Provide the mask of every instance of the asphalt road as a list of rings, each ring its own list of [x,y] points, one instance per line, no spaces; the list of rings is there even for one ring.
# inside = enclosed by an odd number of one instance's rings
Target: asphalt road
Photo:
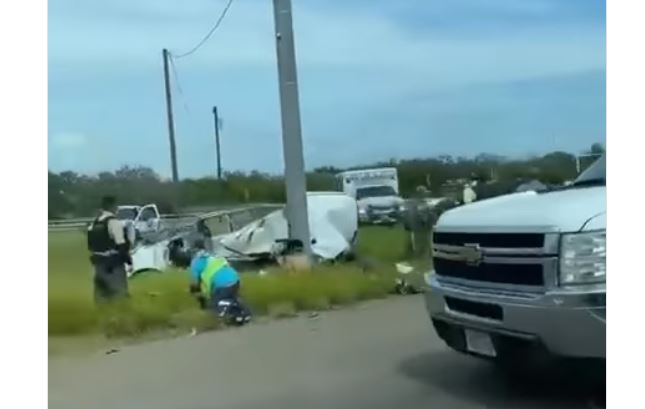
[[[166,409],[259,408],[263,409],[320,408],[588,408],[589,386],[565,383],[570,377],[547,376],[537,380],[510,380],[486,362],[451,351],[434,335],[424,311],[422,299],[416,295],[363,304],[349,309],[324,313],[315,319],[306,317],[263,324],[255,324],[248,327],[127,347],[114,354],[98,353],[83,357],[52,357],[49,362],[49,407],[65,409]]]

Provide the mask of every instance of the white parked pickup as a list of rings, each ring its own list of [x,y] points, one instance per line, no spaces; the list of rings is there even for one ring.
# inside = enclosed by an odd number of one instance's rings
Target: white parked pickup
[[[148,204],[143,206],[127,205],[118,206],[116,215],[124,224],[130,240],[133,244],[138,235],[142,233],[154,232],[159,230],[161,225],[161,218],[157,206],[154,204]]]
[[[540,356],[554,357],[606,359],[606,196],[605,157],[602,157],[571,184],[542,192],[523,192],[477,202],[447,211],[439,219],[433,234],[434,271],[427,276],[426,306],[436,332],[451,348],[465,353],[492,358],[500,362],[523,362],[535,355],[528,352],[541,352]]]

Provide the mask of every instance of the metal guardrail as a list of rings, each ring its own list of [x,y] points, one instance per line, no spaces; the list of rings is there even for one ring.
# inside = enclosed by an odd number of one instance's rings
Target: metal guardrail
[[[214,235],[228,233],[236,230],[256,220],[261,218],[274,211],[283,208],[285,205],[271,204],[260,204],[262,205],[247,206],[234,209],[221,210],[200,214],[198,217],[204,221],[206,225]]]
[[[209,219],[214,218],[221,218],[225,217],[228,221],[232,216],[234,216],[248,212],[252,214],[266,210],[276,210],[284,206],[280,204],[257,204],[255,205],[243,206],[207,212],[197,213],[161,214],[162,226],[167,227],[170,225],[182,225],[194,222],[199,218]],[[48,221],[48,230],[51,232],[59,232],[81,230],[85,228],[94,218],[73,218],[75,219],[51,220]]]
[[[93,218],[74,218],[76,219],[52,220],[48,220],[48,230],[52,231],[63,231],[80,229],[85,228],[88,224],[92,222]],[[165,214],[161,215],[161,221],[184,219],[194,218],[199,217],[199,214]]]

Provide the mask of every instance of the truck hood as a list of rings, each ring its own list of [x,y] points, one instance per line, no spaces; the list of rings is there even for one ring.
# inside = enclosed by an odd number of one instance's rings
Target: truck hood
[[[388,206],[397,207],[403,203],[403,199],[398,196],[382,196],[378,197],[370,197],[361,199],[357,201],[359,208],[365,208],[368,206]]]
[[[544,193],[528,192],[512,194],[486,200],[459,207],[446,212],[440,218],[436,227],[437,231],[471,232],[476,231],[521,232],[573,232],[578,231],[586,227],[587,222],[606,213],[606,186],[597,186],[595,187],[582,187]]]

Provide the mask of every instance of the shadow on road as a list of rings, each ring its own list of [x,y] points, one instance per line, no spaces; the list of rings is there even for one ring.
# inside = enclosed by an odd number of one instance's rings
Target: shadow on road
[[[485,407],[500,408],[604,408],[604,382],[588,380],[580,372],[580,368],[552,368],[537,375],[509,376],[489,362],[447,350],[439,352],[428,353],[412,357],[402,362],[399,369],[405,376],[459,398]],[[605,379],[603,373],[600,378]]]

